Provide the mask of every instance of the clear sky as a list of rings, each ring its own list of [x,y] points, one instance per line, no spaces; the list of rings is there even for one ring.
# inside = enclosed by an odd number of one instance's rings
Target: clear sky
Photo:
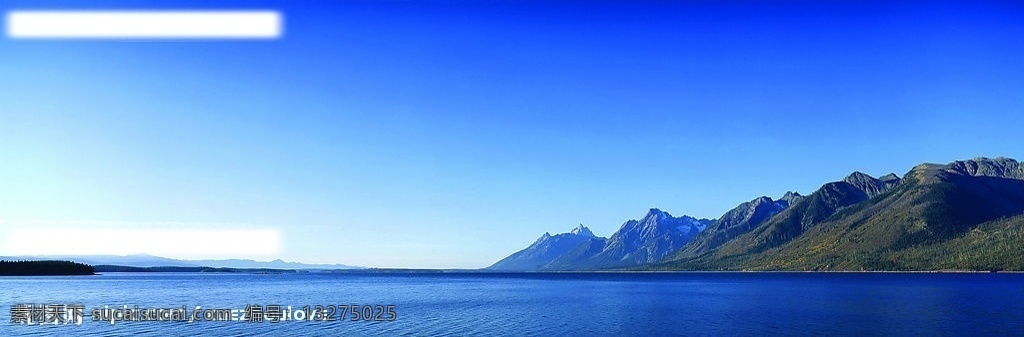
[[[280,257],[289,260],[385,267],[481,268],[531,243],[544,232],[565,232],[582,222],[604,237],[653,206],[673,213],[712,218],[760,194],[776,197],[791,189],[806,194],[857,169],[876,176],[892,172],[902,175],[915,164],[991,156],[1024,157],[1024,6],[1010,2],[957,2],[897,4],[857,1],[794,2],[766,1],[617,2],[613,1],[272,2],[74,1],[74,8],[278,9],[285,17],[285,36],[277,41],[0,41],[0,234],[18,228],[167,228],[272,229],[281,233]],[[2,10],[68,7],[69,1],[12,1]]]

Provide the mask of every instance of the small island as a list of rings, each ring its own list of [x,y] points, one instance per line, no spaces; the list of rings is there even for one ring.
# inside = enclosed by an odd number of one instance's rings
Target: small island
[[[39,261],[10,261],[2,260],[0,263],[0,276],[37,276],[60,275],[94,275],[94,268],[89,265],[68,261],[49,260]]]

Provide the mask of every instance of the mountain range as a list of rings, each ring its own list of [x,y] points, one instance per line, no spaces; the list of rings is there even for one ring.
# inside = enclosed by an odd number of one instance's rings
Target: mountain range
[[[487,268],[493,270],[521,271],[542,270],[581,270],[631,266],[659,262],[669,254],[676,251],[714,222],[708,219],[698,219],[687,216],[674,217],[669,213],[652,207],[642,218],[625,221],[614,234],[607,238],[597,237],[586,226],[580,225],[570,232],[552,236],[547,232],[530,246],[503,259]]]
[[[544,236],[532,245],[492,265],[487,269],[527,271],[622,269],[647,270],[1024,270],[1024,165],[1013,159],[1001,158],[978,158],[944,164],[920,164],[902,176],[889,174],[876,178],[861,172],[854,172],[842,180],[826,183],[807,197],[791,191],[778,199],[762,196],[736,206],[717,219],[697,219],[687,216],[675,217],[653,208],[641,220],[629,220],[607,239],[595,236],[582,225],[570,233]]]

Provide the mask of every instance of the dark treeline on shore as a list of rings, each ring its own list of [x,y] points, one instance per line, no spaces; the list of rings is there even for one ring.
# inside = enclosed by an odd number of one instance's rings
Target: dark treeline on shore
[[[90,275],[94,274],[94,268],[89,265],[68,261],[57,261],[53,260],[41,261],[8,261],[4,260],[0,262],[0,276],[24,276],[47,275]]]

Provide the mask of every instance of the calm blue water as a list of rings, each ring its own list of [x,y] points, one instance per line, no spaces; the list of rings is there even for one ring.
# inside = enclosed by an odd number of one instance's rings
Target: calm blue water
[[[0,335],[132,334],[213,335],[271,334],[276,335],[369,335],[727,335],[776,334],[825,335],[1019,335],[1024,333],[1024,274],[872,274],[760,273],[546,274],[294,274],[269,275],[237,274],[110,273],[98,276],[60,277],[0,277]],[[121,322],[114,325],[87,319],[79,326],[23,326],[10,323],[13,303],[84,303],[87,315],[94,307],[113,306],[167,307],[244,308],[246,304],[278,304],[296,307],[321,304],[395,304],[396,320],[388,322],[361,321],[253,323],[239,321],[219,322]]]

